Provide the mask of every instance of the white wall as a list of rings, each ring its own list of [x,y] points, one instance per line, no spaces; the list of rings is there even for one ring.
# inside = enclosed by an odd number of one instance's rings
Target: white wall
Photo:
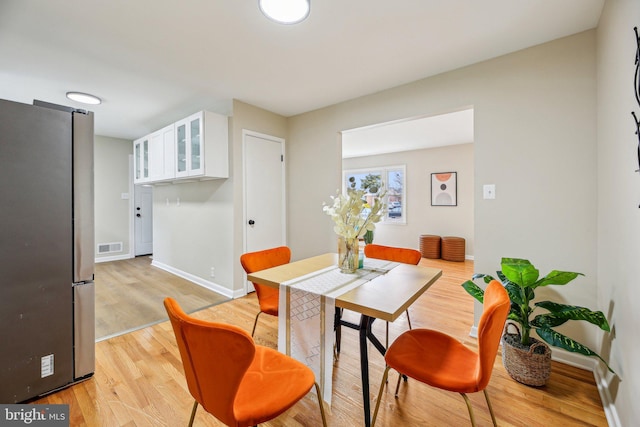
[[[233,211],[233,178],[166,185],[155,185],[153,193],[153,264],[162,267],[169,267],[171,271],[189,278],[205,286],[230,296],[233,282],[232,266],[234,262],[231,249],[233,243],[232,226],[234,218]],[[215,278],[210,275],[211,268],[215,268]]]
[[[121,198],[123,193],[129,193],[129,157],[132,153],[132,142],[127,140],[101,136],[96,135],[94,139],[94,187],[95,209],[95,244],[123,242],[123,252],[98,255],[96,249],[96,260],[107,259],[117,257],[124,258],[129,257],[131,248],[129,232],[130,218],[131,214],[129,200]]]
[[[636,0],[611,0],[606,3],[597,32],[598,70],[598,286],[599,307],[610,317],[615,339],[610,345],[605,339],[603,353],[611,356],[611,365],[619,374],[622,379],[607,377],[608,389],[620,420],[619,425],[628,426],[637,425],[640,421],[640,408],[635,400],[640,394],[640,344],[638,329],[640,322],[640,312],[637,307],[638,288],[640,243],[640,175],[634,171],[638,169],[636,149],[638,142],[631,112],[640,113],[640,107],[633,96],[634,56],[637,48],[633,26],[640,26],[640,3]]]
[[[442,236],[457,236],[465,239],[465,252],[468,257],[472,257],[474,253],[474,157],[473,144],[466,144],[428,149],[399,152],[372,156],[343,159],[342,166],[344,170],[389,166],[406,165],[406,191],[407,197],[403,213],[407,214],[407,224],[387,224],[383,222],[377,224],[375,232],[375,242],[379,244],[420,249],[419,235],[432,234]],[[453,171],[457,172],[457,206],[431,206],[431,194],[430,185],[431,173]]]
[[[330,219],[321,211],[322,202],[327,201],[341,182],[339,131],[411,117],[433,115],[473,106],[475,143],[475,265],[478,272],[492,273],[498,268],[501,256],[528,257],[543,273],[556,269],[582,272],[587,275],[566,287],[550,290],[554,299],[593,308],[597,307],[596,288],[596,49],[595,31],[588,31],[461,69],[294,117],[289,120],[289,239],[293,252],[301,257],[334,250],[335,242]],[[565,326],[563,331],[596,350],[600,348],[599,335],[588,325],[573,324]],[[496,200],[482,200],[482,184],[496,184]]]

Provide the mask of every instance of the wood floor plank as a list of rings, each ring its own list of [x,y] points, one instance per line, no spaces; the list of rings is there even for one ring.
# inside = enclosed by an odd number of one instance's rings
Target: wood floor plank
[[[178,351],[170,324],[164,322],[131,333],[99,342],[96,346],[96,373],[92,379],[40,399],[37,403],[69,403],[74,426],[181,426],[187,424],[193,401],[186,386]],[[524,386],[511,379],[497,356],[488,389],[499,426],[607,426],[606,420],[592,373],[552,361],[552,376],[546,386],[538,388]],[[409,309],[413,326],[433,328],[453,335],[472,349],[476,349],[476,341],[468,335],[473,322],[473,300],[459,285],[473,275],[473,264],[470,260],[462,263],[423,259],[422,264],[443,269],[443,276]],[[393,398],[397,375],[393,372],[384,390],[377,426],[470,426],[466,405],[458,394],[441,391],[411,380],[401,385],[400,397]],[[362,401],[357,332],[343,328],[341,357],[335,362],[333,404],[327,416],[330,426],[354,426],[363,424]],[[230,323],[250,331],[258,306],[255,296],[250,295],[196,312],[194,316],[206,320]],[[321,422],[315,394],[310,394],[288,411],[264,426],[320,426]],[[262,314],[256,332],[256,342],[276,349],[277,319]],[[370,364],[371,402],[375,403],[384,367],[384,360],[374,347],[369,346]],[[492,425],[482,392],[470,395],[479,427]],[[222,426],[217,420],[199,408],[195,422],[195,426]],[[409,328],[404,314],[390,326],[391,340]],[[380,336],[384,335],[384,322],[376,322],[373,330]],[[134,274],[130,273],[122,277],[132,278]]]

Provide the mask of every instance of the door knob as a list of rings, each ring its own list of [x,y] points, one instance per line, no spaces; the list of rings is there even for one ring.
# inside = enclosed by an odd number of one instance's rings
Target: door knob
[[[251,220],[248,221],[249,226],[250,225],[254,225],[255,223],[255,221],[251,219]]]

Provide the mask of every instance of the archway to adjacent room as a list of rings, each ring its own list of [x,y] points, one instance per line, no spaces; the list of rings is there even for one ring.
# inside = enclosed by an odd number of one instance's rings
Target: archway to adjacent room
[[[429,234],[464,237],[466,241],[465,258],[473,260],[474,252],[474,114],[472,106],[433,116],[421,116],[342,131],[342,155],[343,183],[349,176],[362,177],[369,175],[378,175],[393,195],[388,197],[389,210],[385,220],[377,226],[375,239],[377,243],[398,246],[419,248],[419,235]],[[456,184],[452,194],[454,198],[447,206],[439,203],[437,198],[432,198],[432,174],[455,172]]]

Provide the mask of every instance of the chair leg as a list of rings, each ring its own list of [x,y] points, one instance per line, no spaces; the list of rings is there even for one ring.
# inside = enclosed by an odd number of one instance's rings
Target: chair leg
[[[468,397],[465,393],[460,393],[464,399],[468,409],[472,426],[474,427],[476,426],[475,421],[474,415],[471,403]]]
[[[188,426],[188,427],[192,427],[194,421],[198,403],[197,401],[194,401],[194,403],[191,414],[190,420]]]
[[[395,397],[397,398],[399,393],[399,389],[401,381],[401,380],[403,377],[403,376],[400,372],[398,378],[398,379],[395,392]]]
[[[323,427],[327,427],[327,425],[324,408],[323,403],[323,401],[321,393],[320,388],[317,382],[314,382],[315,390],[316,388],[316,393],[318,398],[318,402],[320,407],[321,415],[322,419]]]
[[[371,423],[371,427],[374,427],[375,425],[376,420],[382,395],[385,383],[386,383],[390,366],[387,365],[385,368],[378,395],[374,412]]]
[[[259,311],[255,318],[255,319],[251,335],[253,338],[257,324],[258,318],[262,312],[260,311]]]
[[[495,427],[497,427],[496,419],[490,401],[488,394],[486,389],[483,390],[488,407],[492,419],[493,425]]]
[[[411,322],[409,314],[409,310],[407,308],[406,312],[408,323],[409,328],[411,331],[412,327]]]

